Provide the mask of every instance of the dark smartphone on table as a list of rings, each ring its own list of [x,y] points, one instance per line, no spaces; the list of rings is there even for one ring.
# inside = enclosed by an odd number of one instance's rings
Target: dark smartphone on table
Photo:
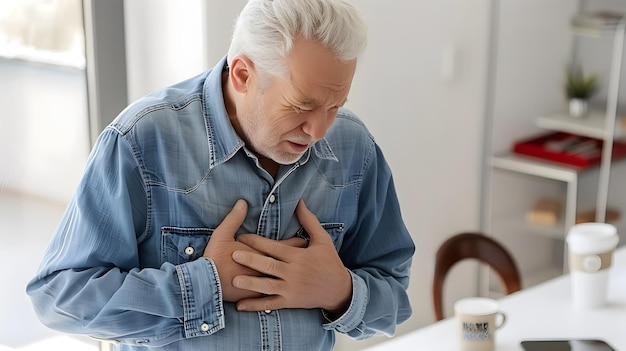
[[[614,351],[616,350],[604,341],[600,340],[578,339],[573,339],[569,340],[525,340],[520,343],[525,351],[600,351]]]

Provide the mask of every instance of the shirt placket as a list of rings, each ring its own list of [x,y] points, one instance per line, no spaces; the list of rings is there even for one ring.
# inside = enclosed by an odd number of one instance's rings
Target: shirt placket
[[[257,233],[267,238],[278,240],[280,233],[280,203],[279,194],[280,184],[294,171],[301,165],[297,163],[277,180],[269,193],[266,197],[259,221]],[[268,310],[258,312],[261,331],[261,350],[268,351],[280,351],[282,342],[280,319],[279,311],[272,311]]]
[[[279,238],[280,228],[280,215],[279,198],[278,200],[279,192],[278,183],[271,190],[269,194],[266,197],[259,221],[257,231],[258,234],[271,239],[276,240]]]
[[[267,196],[261,213],[258,230],[258,234],[271,239],[278,239],[279,231],[279,217],[278,184],[276,184]],[[268,351],[277,351],[281,350],[281,334],[280,321],[278,311],[268,311],[258,311],[261,333],[261,350]]]
[[[261,350],[266,351],[278,351],[282,350],[282,340],[280,324],[279,311],[260,311],[258,312],[261,330]]]

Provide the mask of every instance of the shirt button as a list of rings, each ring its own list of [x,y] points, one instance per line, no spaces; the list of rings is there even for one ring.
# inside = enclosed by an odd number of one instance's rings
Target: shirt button
[[[186,255],[192,255],[195,251],[193,247],[189,246],[190,247],[186,247],[184,251]]]
[[[270,203],[274,203],[276,199],[275,195],[273,194],[272,193],[269,197],[269,201]]]
[[[207,332],[209,329],[209,325],[207,323],[203,323],[200,328],[202,330],[200,331]]]
[[[268,309],[268,310],[263,311],[267,314],[271,313],[273,311],[271,310]]]

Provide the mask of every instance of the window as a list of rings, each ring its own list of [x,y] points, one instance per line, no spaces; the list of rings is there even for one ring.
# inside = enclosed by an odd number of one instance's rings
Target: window
[[[84,69],[85,64],[84,45],[84,33],[82,19],[82,7],[80,0],[3,0],[0,4],[0,56],[7,58],[16,58],[31,61],[56,64]]]
[[[66,203],[73,192],[89,152],[88,117],[85,66],[84,37],[81,0],[1,0],[0,5],[0,88],[0,105],[2,109],[0,116],[0,173],[0,194],[4,191],[37,196]]]

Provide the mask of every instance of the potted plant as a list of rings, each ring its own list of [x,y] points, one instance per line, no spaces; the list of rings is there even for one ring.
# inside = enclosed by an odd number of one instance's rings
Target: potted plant
[[[597,90],[597,76],[594,74],[585,75],[581,67],[577,65],[572,65],[567,69],[565,90],[569,105],[569,112],[572,117],[581,117],[586,116],[588,112],[589,100]]]

